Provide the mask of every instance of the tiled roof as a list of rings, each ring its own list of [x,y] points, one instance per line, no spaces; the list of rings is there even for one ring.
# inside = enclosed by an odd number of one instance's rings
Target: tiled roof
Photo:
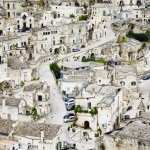
[[[0,105],[2,105],[2,102],[5,98],[6,102],[6,106],[9,106],[18,107],[18,106],[20,103],[21,99],[19,99],[11,97],[0,96]]]
[[[55,138],[59,131],[61,127],[60,125],[47,124],[43,123],[31,122],[19,122],[17,126],[14,131],[14,134],[20,136],[28,136],[37,137],[41,137],[41,131],[44,131],[44,138],[46,139],[50,139],[51,141],[54,137]]]
[[[11,120],[5,119],[0,119],[0,134],[4,135],[8,135],[12,132],[13,128],[13,125],[15,122]]]

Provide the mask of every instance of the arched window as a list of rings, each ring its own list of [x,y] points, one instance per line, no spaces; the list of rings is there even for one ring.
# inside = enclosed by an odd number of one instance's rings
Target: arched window
[[[10,8],[10,4],[8,2],[7,7],[8,10]]]
[[[8,12],[8,19],[10,16],[10,12]]]
[[[136,84],[136,82],[134,81],[130,83],[132,84],[130,85],[135,86]]]

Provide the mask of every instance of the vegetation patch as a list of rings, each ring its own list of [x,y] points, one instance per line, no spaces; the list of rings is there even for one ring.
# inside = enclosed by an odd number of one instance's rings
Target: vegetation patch
[[[54,74],[57,80],[58,79],[60,78],[60,72],[61,70],[57,63],[54,63],[50,64],[50,70],[53,71]]]
[[[89,58],[85,58],[81,61],[83,62],[87,62],[91,61],[99,63],[106,64],[108,62],[105,60],[101,59]]]

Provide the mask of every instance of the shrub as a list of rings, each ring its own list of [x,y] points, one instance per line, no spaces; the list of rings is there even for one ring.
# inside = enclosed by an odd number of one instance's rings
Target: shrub
[[[88,133],[87,132],[83,132],[83,136],[86,136]]]
[[[85,58],[81,60],[83,61],[81,62],[87,62],[91,61],[99,63],[106,64],[108,62],[102,59],[89,58]]]
[[[95,137],[99,137],[99,133],[95,133]]]
[[[68,126],[68,131],[70,131],[70,126]]]
[[[99,132],[100,136],[102,134],[102,130],[100,128],[96,131]]]
[[[101,150],[105,150],[105,146],[103,142],[100,146]]]
[[[72,125],[74,127],[76,127],[77,125],[74,121]]]
[[[75,18],[75,15],[71,14],[70,13],[70,18]]]
[[[72,132],[75,132],[76,131],[75,128],[72,128]]]
[[[90,17],[87,15],[82,15],[79,17],[79,21],[85,21]]]
[[[149,40],[149,34],[147,32],[143,33],[134,33],[133,31],[129,31],[127,35],[129,38],[133,38],[141,42],[148,42]]]
[[[25,84],[22,80],[21,85],[22,86],[26,85]]]

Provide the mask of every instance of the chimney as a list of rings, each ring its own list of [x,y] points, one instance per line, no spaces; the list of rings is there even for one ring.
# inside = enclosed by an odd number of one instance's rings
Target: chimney
[[[41,142],[44,143],[44,131],[42,129],[41,134]]]

